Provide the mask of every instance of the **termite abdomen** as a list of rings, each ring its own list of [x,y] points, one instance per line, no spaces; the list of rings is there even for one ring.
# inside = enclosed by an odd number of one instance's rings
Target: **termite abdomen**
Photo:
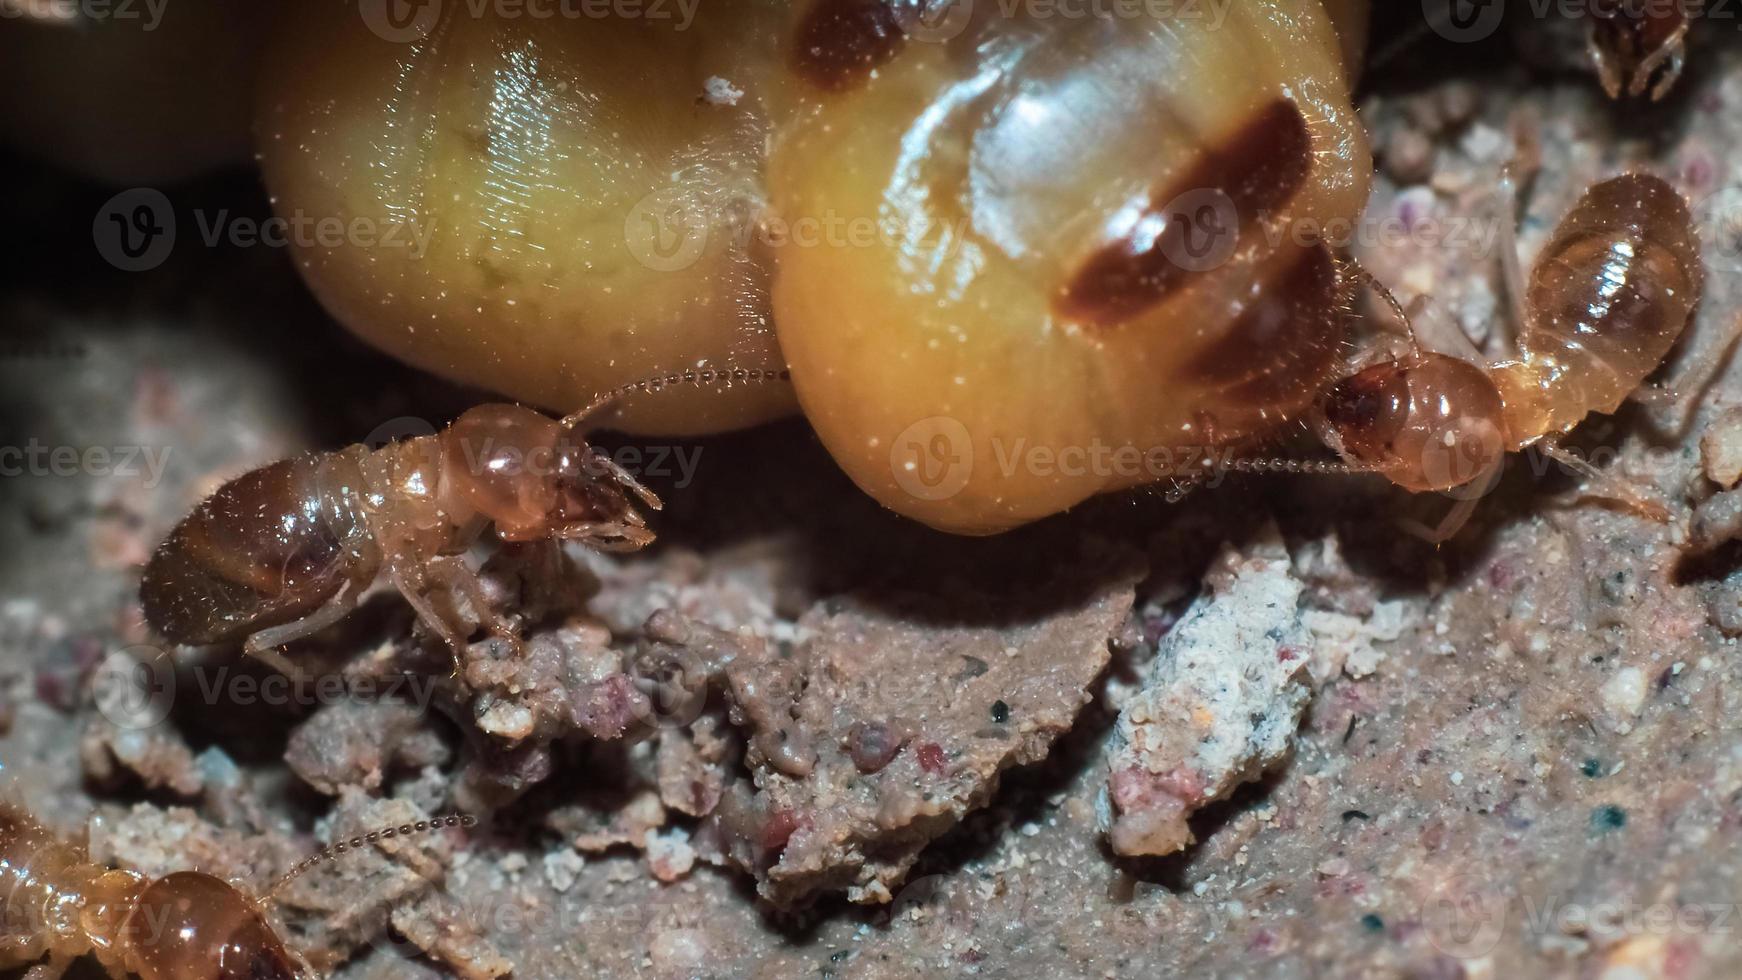
[[[127,921],[125,937],[128,948],[127,967],[145,980],[290,980],[302,975],[259,908],[238,890],[218,878],[199,872],[176,872],[153,881],[141,890]]]
[[[45,867],[61,868],[75,863],[80,855],[76,849],[62,844],[52,835],[9,804],[0,804],[0,898],[4,903],[5,917],[0,922],[0,968],[34,960],[47,952],[51,936],[49,929],[49,911],[56,903],[58,888],[45,874]]]
[[[1620,376],[1623,389],[1614,400],[1593,405],[1597,410],[1612,411],[1632,388],[1662,361],[1684,328],[1701,292],[1703,269],[1689,209],[1680,193],[1660,179],[1647,174],[1626,174],[1590,187],[1559,227],[1537,261],[1527,297],[1535,314],[1519,341],[1526,351],[1563,357],[1575,362],[1583,351]]]
[[[1521,444],[1541,435],[1568,431],[1590,412],[1612,413],[1664,359],[1686,326],[1702,292],[1704,273],[1691,212],[1679,192],[1656,176],[1631,172],[1600,183],[1587,190],[1541,251],[1530,278],[1526,300],[1530,315],[1519,339],[1519,358],[1495,366],[1495,378],[1506,401],[1510,429]]]
[[[307,457],[268,464],[228,482],[184,519],[153,555],[141,582],[141,598],[147,619],[163,636],[180,643],[201,644],[225,642],[306,616],[331,598],[351,579],[366,581],[374,576],[374,549],[349,501],[359,481],[322,479],[337,466],[356,474],[355,462],[342,453],[322,458]]]

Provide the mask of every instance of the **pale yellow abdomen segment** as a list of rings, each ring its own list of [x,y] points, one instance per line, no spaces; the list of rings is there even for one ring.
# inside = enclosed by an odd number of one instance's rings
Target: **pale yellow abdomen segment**
[[[1495,374],[1505,395],[1513,439],[1523,442],[1568,431],[1590,413],[1613,413],[1663,361],[1685,328],[1702,292],[1704,272],[1690,211],[1681,194],[1659,177],[1631,172],[1595,184],[1583,194],[1539,254],[1531,273],[1526,302],[1531,315],[1520,337],[1520,358],[1498,367]]]
[[[812,92],[810,111],[777,132],[768,178],[775,212],[784,222],[870,222],[874,236],[779,249],[775,289],[776,320],[802,405],[829,450],[859,485],[888,506],[934,526],[963,533],[991,533],[1059,511],[1097,493],[1155,480],[1152,468],[1128,460],[1253,437],[1276,425],[1335,369],[1325,357],[1322,257],[1292,245],[1294,231],[1359,213],[1371,168],[1365,137],[1350,108],[1337,35],[1317,2],[1231,4],[1224,24],[1196,18],[968,23],[953,39],[910,40],[863,80]],[[1277,368],[1293,382],[1266,418],[1254,413],[1222,366],[1201,362],[1243,320],[1257,318],[1265,283],[1292,275],[1306,322],[1305,357]],[[1160,227],[1201,218],[1194,241],[1170,241]],[[1268,316],[1266,337],[1289,336],[1295,321]]]
[[[759,96],[776,70],[772,17],[761,5],[700,5],[693,23],[666,18],[478,16],[466,4],[424,4],[441,17],[400,37],[347,4],[300,4],[281,27],[263,93],[257,136],[265,178],[281,218],[305,223],[290,247],[306,279],[332,314],[370,342],[420,367],[554,411],[573,411],[602,390],[695,365],[773,368],[781,361],[769,322],[767,264],[755,255],[767,121]],[[790,413],[794,401],[783,385],[631,400],[612,421],[643,431],[705,433]]]

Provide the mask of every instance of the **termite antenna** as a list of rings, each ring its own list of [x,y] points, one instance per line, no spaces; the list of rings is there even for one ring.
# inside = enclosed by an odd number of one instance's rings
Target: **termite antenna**
[[[1339,274],[1355,291],[1364,288],[1370,290],[1384,302],[1409,338],[1413,351],[1419,354],[1421,350],[1420,342],[1411,316],[1383,282],[1373,275],[1358,261],[1352,258],[1340,259]]]
[[[1369,74],[1405,54],[1413,47],[1434,35],[1437,31],[1441,37],[1448,36],[1442,29],[1446,25],[1442,22],[1437,23],[1431,18],[1415,24],[1400,34],[1392,41],[1368,58],[1365,71]]]
[[[1311,460],[1272,457],[1268,458],[1232,458],[1220,460],[1207,459],[1196,469],[1174,478],[1174,484],[1165,492],[1165,499],[1172,504],[1182,500],[1211,476],[1229,472],[1256,474],[1282,473],[1300,475],[1350,475],[1385,472],[1386,467],[1354,465],[1344,461],[1327,459]]]
[[[716,368],[693,368],[654,376],[608,389],[598,395],[586,406],[562,419],[564,426],[568,427],[590,416],[618,398],[636,394],[650,394],[686,385],[694,385],[699,387],[716,386],[728,389],[739,384],[789,383],[791,379],[791,368],[760,368],[720,367]]]
[[[274,882],[265,897],[269,901],[287,884],[318,864],[337,858],[346,853],[380,841],[400,838],[457,827],[469,829],[476,825],[478,819],[468,814],[452,814],[390,826],[335,842],[299,862]]]
[[[726,367],[689,369],[681,372],[657,376],[620,386],[609,393],[609,397],[640,393],[651,393],[686,384],[701,386],[717,385],[728,388],[737,384],[748,384],[790,382],[791,372],[789,368],[772,369]]]

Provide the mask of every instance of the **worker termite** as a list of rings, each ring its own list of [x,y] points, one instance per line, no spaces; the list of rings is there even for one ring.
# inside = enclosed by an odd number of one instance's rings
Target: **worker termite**
[[[513,404],[487,404],[470,409],[439,434],[414,437],[373,450],[363,444],[268,464],[227,482],[181,521],[153,555],[142,577],[140,595],[147,620],[162,635],[181,644],[211,644],[246,638],[245,649],[293,673],[273,649],[323,629],[349,614],[359,597],[383,570],[425,625],[453,652],[456,671],[475,625],[517,644],[515,627],[493,609],[463,554],[489,525],[503,542],[578,541],[602,551],[633,551],[655,539],[636,503],[658,510],[661,500],[614,461],[588,445],[581,428],[599,407],[622,395],[694,385],[727,387],[786,380],[786,371],[735,368],[689,370],[626,385],[559,420]]]
[[[56,837],[18,805],[0,803],[0,896],[4,896],[6,919],[0,926],[0,970],[30,965],[26,980],[56,980],[77,958],[91,954],[115,980],[304,980],[317,975],[302,956],[287,944],[272,923],[265,901],[218,877],[198,871],[178,871],[156,878],[91,862],[85,845]],[[380,841],[436,830],[475,825],[471,816],[451,815],[385,828],[341,841],[297,865],[274,885],[273,891],[317,863]]]
[[[1506,454],[1537,445],[1551,458],[1615,491],[1617,496],[1653,516],[1666,517],[1666,510],[1561,449],[1557,442],[1591,413],[1612,413],[1644,383],[1681,336],[1700,297],[1704,273],[1690,209],[1680,193],[1656,176],[1632,172],[1598,183],[1585,192],[1536,258],[1528,283],[1515,283],[1516,354],[1493,364],[1415,348],[1403,356],[1379,361],[1336,383],[1321,397],[1316,411],[1325,440],[1353,466],[1378,472],[1411,491],[1451,490],[1493,474]],[[1476,499],[1466,495],[1435,537],[1450,533],[1467,516]]]

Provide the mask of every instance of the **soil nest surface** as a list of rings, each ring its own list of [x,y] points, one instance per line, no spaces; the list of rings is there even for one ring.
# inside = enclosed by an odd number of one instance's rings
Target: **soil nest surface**
[[[616,437],[605,444],[674,462],[646,477],[668,502],[655,547],[630,557],[501,548],[484,565],[485,594],[526,624],[524,649],[475,642],[457,669],[391,590],[373,592],[351,620],[292,650],[297,679],[224,649],[168,648],[142,623],[138,566],[179,517],[226,478],[289,453],[436,427],[481,397],[392,365],[331,326],[273,250],[182,249],[149,277],[115,273],[59,215],[94,213],[106,195],[21,164],[4,196],[44,245],[7,272],[0,315],[32,339],[0,361],[0,444],[128,449],[130,464],[0,480],[0,755],[13,795],[58,832],[88,835],[94,857],[152,874],[196,866],[264,889],[306,854],[362,832],[457,811],[480,817],[475,829],[391,840],[319,864],[277,892],[275,913],[297,948],[334,977],[730,977],[1065,976],[1730,977],[1742,974],[1735,901],[1742,874],[1742,546],[1742,369],[1729,370],[1687,401],[1590,420],[1573,445],[1670,504],[1665,524],[1596,498],[1545,459],[1520,455],[1457,538],[1437,548],[1399,529],[1449,506],[1359,477],[1230,478],[1172,505],[1151,494],[1114,498],[992,540],[952,539],[882,512],[842,477],[799,422],[672,447]],[[1689,362],[1725,338],[1738,313],[1737,241],[1725,207],[1742,182],[1742,50],[1701,24],[1687,75],[1665,103],[1617,107],[1605,100],[1567,42],[1534,38],[1528,21],[1473,49],[1383,37],[1361,104],[1381,165],[1365,227],[1408,232],[1356,237],[1352,250],[1427,323],[1497,352],[1508,304],[1493,246],[1501,168],[1530,160],[1516,224],[1526,262],[1585,185],[1628,167],[1659,172],[1694,201],[1708,263],[1706,296],[1680,356]],[[184,188],[181,207],[267,211],[248,178]]]

